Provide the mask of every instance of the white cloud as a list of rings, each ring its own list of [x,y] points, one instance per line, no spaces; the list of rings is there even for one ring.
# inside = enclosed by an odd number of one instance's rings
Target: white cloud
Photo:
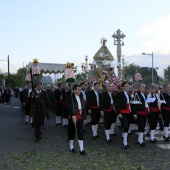
[[[167,16],[156,21],[152,23],[147,24],[142,28],[141,29],[138,33],[139,37],[141,38],[145,38],[146,40],[141,44],[142,48],[147,50],[148,51],[153,51],[154,53],[165,54],[170,54],[170,15]]]
[[[153,59],[154,63],[154,67],[159,67],[158,72],[159,75],[163,76],[163,72],[165,68],[169,65],[170,65],[169,58],[170,60],[170,15],[167,16],[162,18],[161,18],[154,22],[150,23],[148,23],[141,28],[136,34],[136,38],[138,38],[138,45],[135,47],[132,46],[127,48],[125,45],[124,53],[127,57],[126,56],[126,61],[129,63],[134,63],[138,65],[147,67],[151,67],[152,63],[151,56],[142,56],[142,52],[148,53],[149,54],[154,53],[154,57]]]

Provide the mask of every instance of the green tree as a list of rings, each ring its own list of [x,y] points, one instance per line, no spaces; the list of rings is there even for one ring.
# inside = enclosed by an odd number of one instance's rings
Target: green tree
[[[125,79],[128,78],[132,77],[135,81],[135,75],[137,72],[141,74],[142,78],[142,81],[140,82],[147,84],[151,83],[152,81],[152,68],[146,67],[141,67],[133,63],[131,64],[127,66],[126,65],[126,70],[124,76],[125,74]],[[154,67],[153,71],[154,75],[154,83],[158,83],[157,80],[158,82],[158,77],[156,69]]]
[[[164,76],[166,81],[170,81],[170,66],[169,66],[165,69],[164,70]]]

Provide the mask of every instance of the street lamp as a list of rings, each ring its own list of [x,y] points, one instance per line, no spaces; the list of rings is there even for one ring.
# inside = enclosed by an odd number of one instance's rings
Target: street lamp
[[[153,68],[153,52],[150,54],[142,53],[142,55],[147,55],[152,56],[152,85],[154,81]]]

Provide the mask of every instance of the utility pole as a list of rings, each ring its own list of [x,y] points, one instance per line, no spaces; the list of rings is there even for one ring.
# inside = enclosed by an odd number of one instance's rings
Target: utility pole
[[[112,36],[114,39],[114,45],[117,45],[117,51],[118,65],[119,66],[118,69],[118,77],[121,78],[121,55],[122,57],[121,50],[121,46],[124,46],[124,42],[122,42],[122,39],[125,39],[123,38],[127,36],[122,33],[121,32],[119,28]]]

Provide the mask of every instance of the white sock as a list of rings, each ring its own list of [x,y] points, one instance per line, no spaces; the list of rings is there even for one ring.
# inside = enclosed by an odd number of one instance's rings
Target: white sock
[[[33,122],[33,117],[31,115],[30,120],[31,125]]]
[[[70,140],[70,149],[71,151],[74,147],[73,144],[73,140]]]
[[[150,139],[153,141],[155,137],[155,130],[151,130],[150,133]]]
[[[107,142],[110,138],[110,130],[105,130],[105,131]]]
[[[81,153],[84,149],[83,144],[83,140],[78,140]]]
[[[115,123],[112,123],[111,125],[110,134],[114,134]]]
[[[167,139],[168,135],[168,127],[164,127],[164,135]]]
[[[143,133],[141,132],[139,132],[138,137],[138,141],[140,144],[143,143]]]
[[[98,124],[95,125],[96,136],[97,136],[98,126]]]
[[[127,137],[128,133],[123,133],[123,142],[124,146],[127,145]]]
[[[58,122],[58,116],[56,116],[56,125]]]
[[[68,125],[68,119],[66,119],[66,125]]]
[[[95,125],[92,125],[92,128],[93,136],[97,136],[96,135]]]
[[[63,126],[66,125],[66,120],[67,119],[63,118]]]
[[[58,116],[58,123],[61,123],[61,116]]]
[[[26,121],[27,123],[29,119],[29,115],[25,115],[26,119]]]

